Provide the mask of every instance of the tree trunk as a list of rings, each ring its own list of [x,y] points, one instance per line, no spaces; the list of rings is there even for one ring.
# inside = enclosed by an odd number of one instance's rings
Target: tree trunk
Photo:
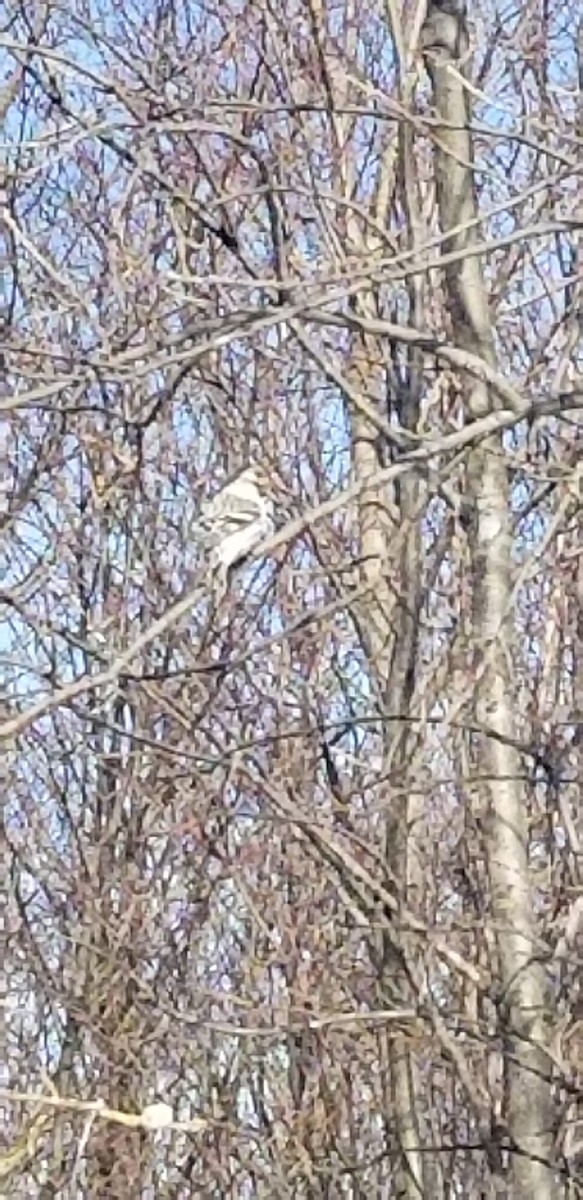
[[[513,737],[515,704],[512,685],[509,481],[500,437],[490,438],[467,457],[467,517],[471,531],[473,585],[474,699],[478,721],[493,732],[481,735],[478,747],[479,775],[484,779],[482,800],[491,895],[491,907],[502,985],[499,1009],[505,1048],[505,1098],[502,1116],[511,1153],[508,1168],[509,1190],[515,1200],[539,1200],[556,1195],[552,1162],[552,1124],[550,1059],[544,1051],[548,1035],[545,1008],[545,977],[538,955],[535,901],[529,875],[529,841],[526,804],[517,750],[505,740]],[[447,9],[432,5],[423,32],[423,48],[434,89],[436,108],[444,124],[437,129],[435,149],[437,195],[442,232],[457,229],[443,243],[443,252],[461,251],[460,257],[446,268],[449,310],[455,344],[495,365],[495,353],[486,287],[480,260],[470,249],[479,236],[475,222],[478,214],[471,166],[473,149],[469,126],[468,90],[462,72],[469,44],[462,15],[455,15],[449,2]],[[486,384],[474,380],[467,384],[467,412],[471,420],[487,413],[494,403]]]

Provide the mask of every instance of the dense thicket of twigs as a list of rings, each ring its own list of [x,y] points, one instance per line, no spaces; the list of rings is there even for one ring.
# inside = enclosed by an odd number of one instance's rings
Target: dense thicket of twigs
[[[453,338],[434,183],[435,111],[419,46],[422,6],[301,0],[254,2],[4,3],[0,39],[5,168],[2,196],[7,288],[1,334],[9,468],[0,656],[7,685],[1,724],[10,765],[4,805],[8,856],[8,1092],[53,1096],[46,1109],[7,1097],[3,1167],[13,1196],[393,1197],[401,1153],[388,1056],[395,1037],[416,1066],[414,1126],[434,1197],[491,1195],[514,1152],[505,1117],[505,995],[500,983],[474,744],[490,728],[487,706],[473,704],[482,648],[470,626],[472,512],[466,510],[466,449],[479,437],[463,410],[469,362]],[[581,1078],[581,821],[580,817],[581,625],[581,364],[578,236],[582,151],[575,4],[544,10],[529,2],[513,13],[478,4],[469,12],[471,108],[480,243],[497,353],[490,391],[510,480],[512,520],[511,682],[520,781],[528,811],[530,892],[549,992],[546,1042],[558,1195],[572,1194],[583,1137],[574,1100]],[[193,532],[200,503],[234,471],[258,459],[286,485],[278,537],[217,596]],[[353,444],[364,419],[381,469],[396,467],[377,510],[385,548],[382,630],[398,632],[407,585],[407,540],[415,530],[420,548],[417,646],[406,714],[376,671],[375,600],[367,573]],[[153,1134],[115,1120],[159,1098],[171,1104],[178,1127]],[[394,812],[407,815],[411,862],[406,881],[393,879],[387,847]],[[400,486],[415,476],[417,508],[403,520]],[[55,1098],[104,1102],[110,1115],[58,1105]],[[405,397],[417,389],[416,427],[407,429]],[[406,724],[406,759],[394,748]]]

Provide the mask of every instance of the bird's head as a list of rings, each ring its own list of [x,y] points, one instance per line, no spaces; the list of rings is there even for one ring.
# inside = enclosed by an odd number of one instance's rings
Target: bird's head
[[[263,494],[274,498],[279,495],[287,493],[288,489],[278,470],[270,464],[262,463],[257,463],[243,470],[237,478],[245,484],[256,488]]]

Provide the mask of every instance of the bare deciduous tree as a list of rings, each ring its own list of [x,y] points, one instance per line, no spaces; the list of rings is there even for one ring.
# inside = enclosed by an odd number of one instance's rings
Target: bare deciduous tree
[[[580,311],[581,43],[574,6],[543,14],[531,2],[511,16],[475,6],[342,3],[86,5],[71,11],[48,2],[0,10],[1,101],[4,120],[3,232],[8,281],[2,344],[8,469],[0,654],[5,685],[0,731],[7,754],[4,823],[8,855],[5,978],[8,1004],[2,1181],[14,1197],[128,1197],[573,1197],[581,1194],[581,683],[581,374]],[[202,530],[214,495],[256,463],[278,493],[219,588]]]

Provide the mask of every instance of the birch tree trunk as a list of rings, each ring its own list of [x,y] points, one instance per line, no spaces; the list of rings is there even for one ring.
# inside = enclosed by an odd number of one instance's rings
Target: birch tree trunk
[[[556,1194],[551,1156],[552,1136],[550,1060],[546,1052],[548,1029],[545,1007],[545,979],[538,952],[534,895],[529,876],[529,842],[526,799],[520,777],[520,755],[509,742],[514,732],[514,704],[511,671],[511,616],[509,482],[500,437],[490,438],[472,451],[467,460],[467,516],[473,560],[473,643],[476,715],[492,734],[481,736],[477,750],[480,775],[484,780],[481,802],[485,827],[492,914],[501,982],[499,1012],[505,1040],[505,1102],[502,1115],[512,1150],[508,1167],[509,1192],[515,1200],[543,1200]],[[459,251],[459,257],[445,269],[453,338],[458,346],[479,356],[492,367],[496,361],[486,286],[479,256],[471,252],[477,233],[468,88],[463,72],[469,48],[463,15],[446,3],[430,7],[422,38],[425,57],[432,80],[436,107],[443,124],[437,128],[435,143],[436,188],[442,232],[454,231],[443,243],[444,253]],[[496,404],[485,382],[473,380],[467,384],[467,413],[470,420],[484,415]]]

